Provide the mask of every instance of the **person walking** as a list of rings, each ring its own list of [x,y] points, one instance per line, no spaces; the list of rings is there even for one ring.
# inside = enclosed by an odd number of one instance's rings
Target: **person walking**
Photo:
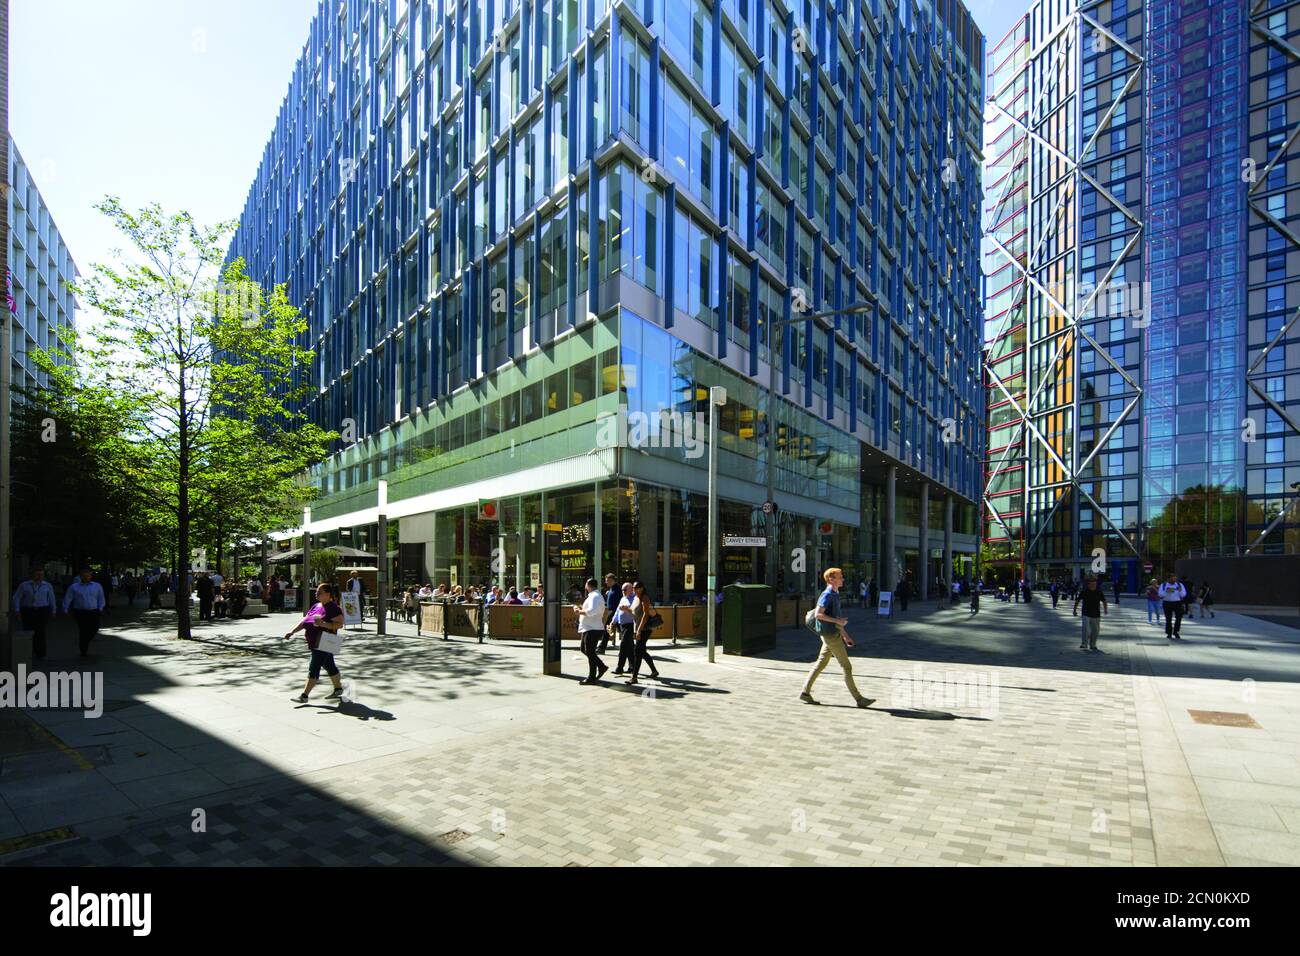
[[[615,612],[614,621],[620,636],[619,658],[616,668],[613,672],[615,676],[624,676],[626,666],[631,666],[635,661],[635,633],[637,600],[633,584],[626,581],[622,586],[620,599]]]
[[[1053,609],[1057,609],[1060,595],[1060,586],[1058,581],[1053,579],[1049,587],[1049,591],[1052,601],[1052,605]]]
[[[72,582],[64,596],[63,609],[65,613],[71,612],[77,622],[81,657],[88,657],[90,645],[98,631],[101,615],[106,606],[106,598],[102,585],[94,580],[90,567],[82,567],[78,580]]]
[[[333,654],[319,649],[320,639],[324,632],[337,633],[344,625],[343,611],[337,600],[338,595],[334,586],[323,582],[316,591],[316,603],[307,614],[292,630],[285,634],[284,639],[289,640],[300,630],[304,630],[307,645],[311,652],[309,675],[302,694],[292,699],[295,703],[307,703],[311,692],[317,685],[322,668],[327,672],[334,689],[325,699],[341,699],[343,695],[341,676]]]
[[[1100,619],[1103,613],[1108,614],[1108,607],[1104,594],[1100,589],[1096,578],[1090,578],[1085,589],[1075,601],[1072,614],[1077,616],[1081,603],[1083,607],[1082,626],[1080,649],[1093,651],[1097,651],[1097,640],[1100,633]]]
[[[604,598],[606,606],[605,619],[606,633],[600,644],[598,653],[603,655],[607,649],[610,638],[615,635],[617,629],[614,620],[618,605],[621,598],[621,590],[617,585],[616,576],[612,573],[606,573],[604,580]]]
[[[587,678],[578,683],[584,685],[592,685],[600,682],[609,667],[600,658],[597,648],[603,634],[608,641],[605,623],[606,603],[595,578],[589,578],[585,583],[585,594],[583,604],[574,608],[579,615],[578,626],[582,651],[588,660],[589,672]]]
[[[871,608],[878,608],[878,601],[879,587],[874,577],[869,583],[870,605]]]
[[[1167,577],[1166,583],[1161,585],[1158,590],[1158,595],[1162,603],[1165,620],[1166,634],[1167,639],[1174,640],[1181,640],[1180,630],[1187,593],[1185,587],[1178,582],[1174,573],[1170,572]]]
[[[57,603],[53,587],[45,578],[44,567],[32,567],[30,579],[21,583],[13,595],[12,604],[24,630],[33,631],[33,655],[38,660],[44,660],[47,649],[46,638],[48,621],[57,610]]]
[[[1183,610],[1184,618],[1188,619],[1193,617],[1192,611],[1196,601],[1196,591],[1193,583],[1188,577],[1184,576],[1179,581],[1183,588],[1186,595],[1183,605]]]
[[[1113,585],[1114,603],[1116,603],[1117,607],[1120,605],[1120,580],[1118,577],[1113,580]]]
[[[1152,577],[1149,582],[1145,592],[1147,604],[1148,623],[1158,626],[1159,623],[1158,618],[1161,613],[1161,602],[1157,578]]]
[[[906,611],[908,606],[908,602],[910,595],[910,586],[906,575],[897,583],[895,596],[900,606],[900,611]]]
[[[980,597],[980,586],[977,584],[971,587],[970,616],[972,617],[979,613]]]
[[[203,621],[212,619],[212,608],[214,588],[212,580],[206,572],[198,576],[195,586],[199,599],[199,619]]]
[[[632,674],[628,686],[637,685],[642,662],[648,663],[651,669],[650,678],[659,680],[659,673],[655,664],[647,649],[647,643],[655,625],[652,621],[656,618],[653,602],[649,597],[643,584],[637,582],[634,586],[635,604],[634,621],[635,633],[634,656]]]
[[[853,678],[851,665],[846,648],[854,647],[854,643],[845,629],[849,619],[840,617],[840,599],[839,590],[843,585],[843,573],[841,569],[832,567],[822,573],[826,587],[818,599],[815,616],[818,634],[822,642],[822,649],[806,680],[800,695],[800,701],[810,704],[818,704],[812,695],[812,687],[833,656],[842,668],[847,688],[859,708],[868,708],[874,700],[863,696],[857,688]]]
[[[1207,612],[1211,618],[1215,618],[1215,613],[1212,608],[1214,601],[1212,588],[1209,582],[1205,581],[1202,585],[1200,592],[1201,618],[1203,619]]]

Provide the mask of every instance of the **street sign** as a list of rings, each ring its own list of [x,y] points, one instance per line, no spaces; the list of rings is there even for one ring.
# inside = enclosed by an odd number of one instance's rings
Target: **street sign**
[[[878,596],[878,616],[892,617],[892,592],[888,591],[881,591]]]
[[[723,547],[767,547],[767,538],[764,536],[749,536],[729,535],[723,534]]]

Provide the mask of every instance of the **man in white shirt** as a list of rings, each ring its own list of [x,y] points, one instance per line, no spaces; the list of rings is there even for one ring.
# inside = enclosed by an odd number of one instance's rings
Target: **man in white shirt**
[[[605,600],[600,591],[598,583],[595,578],[589,578],[585,584],[586,592],[583,604],[575,609],[579,614],[578,626],[580,634],[582,651],[588,660],[589,668],[588,677],[578,683],[585,685],[597,684],[608,669],[599,656],[597,649],[599,643],[606,633],[604,619],[606,607]]]
[[[75,581],[69,586],[64,598],[64,613],[72,612],[78,627],[81,656],[88,657],[90,643],[97,634],[101,615],[106,605],[105,595],[102,586],[93,579],[91,569],[85,566],[80,572],[79,580]]]
[[[1171,571],[1167,576],[1166,582],[1159,587],[1158,594],[1161,601],[1166,623],[1166,638],[1172,640],[1181,640],[1180,630],[1187,594],[1182,584],[1177,581],[1175,573]]]
[[[44,578],[44,570],[41,566],[32,569],[31,579],[21,583],[13,596],[13,608],[20,617],[23,629],[33,631],[33,650],[36,660],[44,659],[46,652],[46,630],[49,618],[58,608],[53,588]]]
[[[225,580],[219,571],[213,571],[210,575],[210,577],[216,590],[220,590]]]

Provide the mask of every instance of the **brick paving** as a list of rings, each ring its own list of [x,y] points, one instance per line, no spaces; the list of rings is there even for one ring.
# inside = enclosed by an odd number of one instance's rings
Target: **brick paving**
[[[441,666],[460,696],[425,716],[430,725],[469,713],[494,716],[461,724],[472,732],[439,739],[434,726],[411,729],[401,676],[389,675],[377,706],[407,728],[399,751],[370,756],[364,746],[323,769],[279,770],[251,783],[84,823],[76,840],[3,856],[0,865],[411,865],[1154,865],[1158,860],[1134,681],[1151,667],[1133,656],[1150,637],[1130,607],[1106,619],[1097,656],[1077,650],[1077,620],[1039,600],[1028,607],[985,602],[981,615],[917,607],[889,622],[852,610],[855,676],[862,691],[877,700],[869,711],[854,709],[833,662],[814,689],[822,706],[803,705],[796,698],[817,642],[803,631],[783,631],[777,651],[762,658],[705,660],[702,647],[662,648],[664,683],[647,682],[640,693],[618,687],[584,688],[569,680],[533,676],[541,655],[535,648],[425,642],[418,647],[434,687]],[[484,676],[492,695],[479,694],[473,678],[475,654],[500,658]],[[223,658],[222,668],[260,674],[257,655]],[[194,808],[206,811],[207,832],[193,832]],[[330,746],[328,728],[305,746]],[[575,655],[566,647],[565,668],[578,673]]]

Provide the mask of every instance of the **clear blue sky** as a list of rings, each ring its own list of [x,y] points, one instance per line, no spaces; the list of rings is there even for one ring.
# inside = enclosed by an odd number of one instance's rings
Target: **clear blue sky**
[[[239,215],[317,6],[317,0],[12,0],[10,39],[10,129],[79,267],[86,273],[92,262],[109,260],[118,237],[91,205],[106,193],[118,194],[129,207],[156,200],[168,209],[186,208],[205,223]],[[968,0],[969,7],[992,44],[1002,37],[1028,6],[1028,0]]]
[[[9,128],[72,254],[84,275],[93,261],[108,261],[118,235],[91,205],[107,193],[118,194],[129,207],[157,201],[168,209],[186,208],[205,223],[239,216],[317,6],[316,0],[11,0]]]

